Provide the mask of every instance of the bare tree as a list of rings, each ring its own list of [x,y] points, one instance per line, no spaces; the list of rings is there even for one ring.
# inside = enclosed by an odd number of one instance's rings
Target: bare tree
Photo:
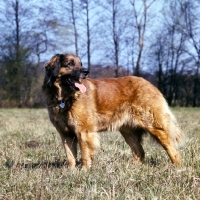
[[[134,68],[134,72],[133,72],[135,76],[140,76],[141,61],[142,55],[144,49],[144,45],[145,35],[147,28],[147,24],[149,21],[148,16],[149,12],[148,14],[149,9],[151,6],[156,0],[151,0],[150,2],[147,0],[135,1],[137,0],[130,0],[131,5],[132,3],[134,17],[135,21],[135,24],[137,32],[137,37],[138,43],[137,41],[138,48],[138,52],[136,60],[136,65]]]
[[[74,32],[74,36],[75,46],[75,50],[77,57],[78,55],[78,38],[77,27],[76,22],[75,11],[74,0],[70,0],[71,6],[71,16]]]
[[[42,42],[41,38],[42,34],[35,22],[38,19],[33,20],[34,12],[37,12],[37,7],[32,5],[31,2],[27,1],[26,4],[21,1],[17,0],[8,0],[6,3],[2,2],[0,7],[1,11],[1,20],[0,29],[2,33],[0,39],[0,48],[1,50],[0,57],[2,64],[2,73],[4,74],[3,79],[5,79],[4,83],[5,83],[2,87],[4,91],[4,100],[7,101],[13,102],[13,105],[21,106],[25,106],[30,99],[30,93],[33,79],[37,74],[36,72],[39,65],[40,60],[39,55],[47,50],[46,46],[42,51],[41,46],[45,39]],[[38,63],[35,62],[31,63],[31,59],[35,54],[38,58]]]
[[[96,1],[90,0],[80,0],[80,4],[79,9],[80,7],[79,30],[80,34],[79,35],[79,46],[81,49],[79,55],[79,56],[83,58],[83,60],[86,60],[88,67],[87,67],[89,71],[91,71],[92,61],[92,56],[96,49],[96,40],[95,42],[96,37],[98,20],[97,17],[99,11],[97,8],[97,6]]]
[[[189,81],[189,76],[184,76],[189,72],[189,68],[192,64],[192,58],[189,54],[188,47],[188,37],[185,26],[186,26],[185,13],[184,5],[182,0],[178,1],[171,1],[167,10],[165,6],[164,14],[165,18],[164,19],[165,23],[163,24],[163,28],[160,28],[157,32],[155,41],[151,47],[151,61],[153,57],[156,62],[154,62],[156,67],[156,73],[158,80],[158,87],[167,99],[169,105],[176,105],[178,100],[178,102],[183,102],[186,98],[186,105],[190,104],[188,101],[189,99],[187,95],[189,95],[188,91],[191,90],[191,84],[185,84],[187,80],[187,82],[191,82],[191,75]],[[185,91],[185,97],[182,96],[183,92],[183,87]]]
[[[200,19],[198,14],[198,10],[200,7],[200,3],[199,1],[193,2],[186,0],[184,1],[180,1],[181,7],[184,11],[185,18],[184,16],[185,22],[185,32],[187,35],[189,39],[187,53],[192,57],[195,62],[194,69],[193,67],[194,72],[193,85],[193,99],[192,106],[195,107],[197,106],[197,99],[199,88],[200,79],[199,75],[200,67],[200,47],[199,28],[200,30],[199,21]]]
[[[114,50],[115,66],[115,73],[116,75],[114,76],[118,77],[119,75],[119,52],[120,38],[119,40],[120,31],[118,32],[119,28],[118,30],[117,23],[117,15],[119,11],[119,8],[117,4],[121,2],[118,1],[117,3],[117,0],[112,0],[111,4],[112,8],[112,37],[114,46]]]
[[[83,5],[83,9],[85,17],[86,23],[86,30],[87,46],[87,57],[88,69],[90,72],[91,68],[91,33],[90,22],[91,24],[90,19],[90,10],[91,12],[90,7],[91,1],[89,0],[81,0],[81,2]]]
[[[4,87],[8,99],[16,101],[18,105],[22,105],[21,104],[23,89],[22,85],[24,82],[25,77],[23,76],[25,72],[24,68],[25,62],[29,53],[29,47],[26,42],[25,36],[24,36],[26,32],[28,35],[28,31],[23,23],[25,23],[26,19],[31,16],[30,15],[28,6],[24,7],[20,4],[18,0],[11,0],[6,2],[6,4],[2,4],[2,13],[4,13],[4,17],[1,18],[1,26],[0,28],[3,34],[2,35],[0,49],[1,47],[1,58],[4,64],[4,67],[7,72],[5,74],[5,78],[7,83]]]
[[[62,6],[58,9],[62,12],[65,12],[66,14],[64,18],[66,19],[64,19],[67,23],[65,24],[69,23],[72,25],[72,29],[71,27],[74,43],[75,53],[78,57],[79,53],[79,49],[78,44],[79,40],[78,29],[78,23],[80,15],[80,11],[81,11],[79,4],[79,0],[72,0],[66,1],[68,0],[63,0],[61,4],[60,0],[57,4],[59,7],[60,5]],[[77,13],[79,13],[79,17],[78,18]]]
[[[120,0],[108,0],[101,4],[101,6],[103,10],[102,14],[100,18],[100,25],[101,25],[99,29],[99,38],[104,38],[100,41],[102,41],[102,45],[104,49],[104,57],[109,58],[113,65],[114,65],[115,71],[115,77],[119,76],[120,63],[125,66],[124,58],[122,63],[121,61],[122,57],[124,56],[125,52],[123,52],[127,43],[128,31],[128,25],[130,21],[130,16],[131,14],[129,9],[125,6],[124,1]]]

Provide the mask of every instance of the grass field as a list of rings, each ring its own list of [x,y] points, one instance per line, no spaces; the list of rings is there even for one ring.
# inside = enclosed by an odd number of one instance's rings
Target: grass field
[[[72,200],[115,199],[120,200],[149,199],[166,199],[170,200],[179,199],[200,199],[200,108],[175,108],[173,110],[178,119],[187,138],[185,147],[180,151],[182,159],[182,167],[176,168],[172,165],[168,157],[162,148],[152,148],[153,144],[149,143],[146,138],[144,142],[144,147],[146,154],[145,164],[140,164],[134,163],[131,155],[131,151],[119,133],[101,133],[101,146],[91,169],[87,172],[81,171],[79,166],[74,170],[68,170],[64,150],[60,138],[56,131],[49,121],[46,109],[0,109],[0,199],[9,200],[33,199]]]

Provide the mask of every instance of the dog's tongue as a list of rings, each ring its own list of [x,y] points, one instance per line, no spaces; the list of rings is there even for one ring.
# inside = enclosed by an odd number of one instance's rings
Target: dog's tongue
[[[79,90],[82,92],[80,93],[85,93],[86,92],[86,88],[83,84],[76,82],[75,85],[78,89],[79,87]]]

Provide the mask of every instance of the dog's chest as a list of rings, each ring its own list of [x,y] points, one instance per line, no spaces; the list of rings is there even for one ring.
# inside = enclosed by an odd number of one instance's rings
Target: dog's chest
[[[49,113],[50,120],[52,123],[56,128],[57,129],[61,131],[67,132],[69,129],[70,128],[71,130],[72,124],[72,123],[70,119],[69,120],[69,116],[68,112],[65,111],[57,107],[50,109],[49,110],[48,109]]]

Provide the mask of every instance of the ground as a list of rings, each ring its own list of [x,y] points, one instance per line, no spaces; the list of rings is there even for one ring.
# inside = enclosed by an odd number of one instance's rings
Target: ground
[[[55,129],[49,121],[46,109],[0,109],[0,199],[60,199],[66,200],[120,199],[118,200],[131,199],[200,199],[200,113],[200,108],[172,108],[173,112],[177,117],[180,124],[187,137],[185,147],[180,152],[182,159],[182,167],[176,168],[172,165],[166,153],[161,147],[157,148],[146,138],[144,142],[144,147],[146,154],[146,158],[144,164],[138,164],[133,161],[130,149],[119,133],[101,133],[101,146],[95,159],[92,168],[87,172],[82,171],[79,166],[74,170],[68,170],[63,147],[60,138]]]

